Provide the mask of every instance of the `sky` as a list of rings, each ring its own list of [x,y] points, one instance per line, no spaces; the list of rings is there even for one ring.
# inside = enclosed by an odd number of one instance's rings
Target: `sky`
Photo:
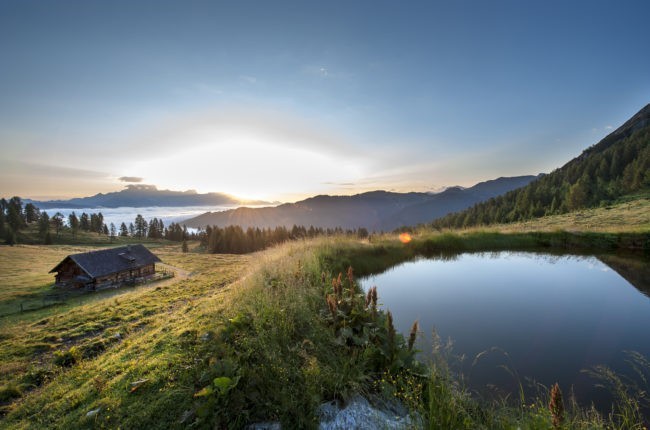
[[[650,102],[650,56],[648,52],[650,4],[647,0],[599,1],[478,1],[335,1],[64,1],[0,0],[0,195],[51,200],[120,190],[130,183],[154,184],[161,189],[223,192],[244,198],[291,201],[317,194],[350,194],[379,189],[394,191],[434,191],[453,185],[469,186],[488,179],[553,171],[598,141]]]

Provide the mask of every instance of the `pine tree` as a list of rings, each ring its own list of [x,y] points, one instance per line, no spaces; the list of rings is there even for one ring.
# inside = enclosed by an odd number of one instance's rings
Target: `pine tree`
[[[146,237],[148,229],[148,225],[146,220],[143,218],[141,214],[137,214],[136,218],[135,219],[135,236],[139,237],[140,238]]]
[[[5,222],[5,217],[4,210],[1,206],[0,209],[0,238],[5,238],[5,233],[6,229]]]
[[[39,228],[39,234],[40,238],[44,241],[46,236],[49,232],[50,228],[50,219],[48,213],[44,211],[40,215],[38,224]]]
[[[68,223],[72,233],[73,238],[76,238],[76,236],[80,227],[80,222],[74,211],[68,216]]]
[[[58,212],[51,218],[51,222],[55,229],[56,235],[58,239],[60,232],[60,231],[64,224],[63,217],[63,215],[59,212]]]
[[[19,197],[15,196],[10,199],[7,205],[7,222],[13,231],[17,232],[25,226],[25,221],[23,217],[22,202]]]
[[[38,218],[40,214],[40,210],[35,206],[31,203],[29,203],[25,205],[24,214],[26,223],[32,223],[38,220]]]
[[[104,222],[104,218],[102,213],[100,211],[97,215],[97,229],[95,230],[98,234],[102,234],[108,235],[108,230]]]
[[[79,221],[81,230],[88,231],[90,230],[90,222],[88,214],[85,213],[85,212],[81,214]]]

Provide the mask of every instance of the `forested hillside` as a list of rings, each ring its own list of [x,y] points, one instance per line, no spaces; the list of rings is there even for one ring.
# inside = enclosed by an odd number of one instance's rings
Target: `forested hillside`
[[[567,213],[579,209],[604,205],[623,196],[650,189],[650,103],[618,129],[562,167],[526,186],[477,204],[466,210],[448,215],[433,222],[434,228],[452,227],[456,228],[526,220],[547,215]]]

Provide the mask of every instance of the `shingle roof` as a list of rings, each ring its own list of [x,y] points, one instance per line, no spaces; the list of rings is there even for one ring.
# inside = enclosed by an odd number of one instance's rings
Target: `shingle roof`
[[[148,265],[162,261],[142,245],[139,244],[70,255],[63,260],[55,267],[49,273],[58,271],[59,267],[68,259],[72,260],[91,277],[94,278]]]

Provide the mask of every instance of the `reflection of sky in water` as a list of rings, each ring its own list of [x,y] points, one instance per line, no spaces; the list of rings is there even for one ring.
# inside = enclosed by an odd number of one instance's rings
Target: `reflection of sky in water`
[[[361,280],[364,290],[374,285],[378,287],[379,301],[392,311],[397,329],[407,334],[413,321],[418,319],[423,333],[428,339],[420,344],[425,356],[430,349],[429,336],[434,327],[443,339],[450,337],[455,341],[454,352],[466,354],[470,363],[476,354],[493,346],[507,351],[519,375],[532,377],[548,386],[557,381],[566,388],[575,385],[578,393],[590,390],[579,370],[597,364],[611,364],[620,359],[623,350],[636,350],[650,356],[650,301],[623,278],[594,257],[560,256],[544,256],[540,254],[504,252],[500,253],[464,254],[450,261],[422,259],[402,264],[382,274]],[[492,381],[496,363],[483,370],[472,368],[472,383],[483,386]]]
[[[144,207],[136,208],[130,207],[108,208],[63,209],[49,209],[43,210],[51,216],[58,212],[62,213],[65,217],[67,223],[67,217],[74,211],[78,217],[84,212],[88,214],[101,212],[104,217],[104,221],[109,227],[112,222],[118,229],[123,221],[127,226],[134,221],[137,214],[141,214],[148,222],[154,218],[162,219],[165,226],[173,222],[180,222],[209,211],[216,212],[234,208],[230,206],[192,206],[190,207]]]

